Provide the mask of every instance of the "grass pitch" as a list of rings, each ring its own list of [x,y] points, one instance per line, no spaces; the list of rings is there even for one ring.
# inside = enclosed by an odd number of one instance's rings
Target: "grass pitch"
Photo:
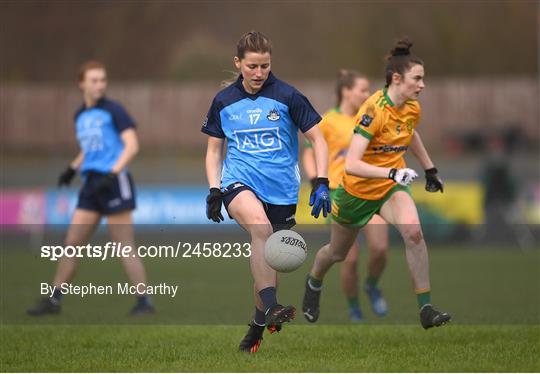
[[[290,325],[278,334],[266,335],[258,353],[250,354],[237,352],[236,347],[245,330],[242,326],[2,326],[3,347],[1,355],[2,371],[72,371],[93,372],[130,371],[154,372],[159,371],[220,372],[236,371],[243,372],[379,372],[383,371],[458,372],[536,372],[540,370],[539,347],[540,330],[538,326],[463,326],[451,325],[426,331],[416,326],[389,325],[365,326],[298,326]]]
[[[380,319],[371,313],[365,295],[361,293],[361,303],[366,319],[362,325],[350,325],[347,320],[346,303],[341,293],[336,266],[325,280],[320,323],[309,325],[300,315],[280,333],[272,335],[267,333],[259,352],[254,355],[237,352],[238,345],[246,330],[252,310],[251,287],[248,260],[146,260],[150,280],[154,282],[178,282],[181,287],[180,295],[174,299],[157,296],[153,299],[159,313],[154,317],[136,320],[125,318],[133,302],[131,296],[64,297],[62,315],[33,319],[25,315],[24,310],[38,298],[39,282],[49,281],[56,266],[19,247],[1,251],[0,309],[2,313],[0,360],[1,371],[96,371],[287,372],[379,372],[388,371],[489,372],[493,371],[540,372],[540,251],[521,252],[507,248],[480,250],[474,247],[454,248],[430,247],[430,258],[434,305],[452,314],[453,322],[446,326],[425,331],[419,325],[416,306],[402,248],[393,248],[389,253],[389,264],[380,284],[389,303],[390,314]],[[76,284],[126,281],[118,261],[84,261],[75,281]],[[279,300],[300,307],[304,277],[313,260],[313,252],[299,271],[281,276]],[[365,251],[360,258],[361,279],[365,276]]]

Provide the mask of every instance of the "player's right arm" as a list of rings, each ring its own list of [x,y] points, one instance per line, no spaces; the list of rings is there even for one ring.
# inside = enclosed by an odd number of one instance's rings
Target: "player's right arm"
[[[383,179],[388,178],[391,169],[372,165],[362,161],[365,152],[371,140],[378,132],[382,125],[381,115],[377,113],[375,107],[371,102],[371,97],[361,107],[355,118],[356,125],[345,161],[345,170],[347,174],[353,175],[358,177]]]
[[[80,168],[84,159],[84,155],[82,151],[79,151],[78,155],[75,158],[69,165],[60,175],[58,179],[58,187],[66,186],[70,185],[77,172]]]
[[[208,137],[206,160],[205,162],[206,166],[206,172],[209,185],[209,193],[206,199],[206,210],[207,218],[216,222],[224,221],[224,219],[221,213],[221,208],[223,200],[222,194],[220,189],[221,181],[221,173],[224,139],[211,136]]]
[[[407,168],[400,169],[374,166],[362,160],[364,154],[372,139],[383,125],[381,114],[377,115],[375,107],[372,103],[366,102],[360,109],[356,117],[356,125],[349,150],[347,154],[345,165],[346,173],[352,175],[363,178],[382,179],[391,179],[400,185],[407,186],[418,176],[414,170]]]
[[[392,168],[378,167],[362,161],[362,158],[371,140],[355,131],[347,156],[345,164],[345,169],[348,174],[364,178],[383,179],[391,179],[400,185],[407,186],[418,176],[414,170],[407,168],[398,169]]]
[[[361,160],[371,140],[360,134],[356,133],[353,136],[346,158],[345,165],[345,170],[348,174],[364,178],[373,178],[384,179],[388,178],[391,169],[388,168],[373,166]]]
[[[207,149],[205,163],[207,178],[209,185],[209,193],[206,199],[206,210],[207,218],[216,222],[224,221],[224,219],[221,213],[221,208],[223,200],[222,194],[220,189],[221,183],[221,174],[223,158],[223,148],[225,140],[225,135],[221,126],[220,107],[215,97],[201,129],[202,132],[208,135]]]
[[[215,137],[209,136],[207,145],[206,160],[205,162],[206,166],[206,173],[208,182],[210,188],[220,188],[221,180],[221,173],[223,157],[223,151],[224,139]]]
[[[84,158],[84,154],[81,149],[75,159],[70,163],[70,167],[75,170],[79,170],[83,162]]]

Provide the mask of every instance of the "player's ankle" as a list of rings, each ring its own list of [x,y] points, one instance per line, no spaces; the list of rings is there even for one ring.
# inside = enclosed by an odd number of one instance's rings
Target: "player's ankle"
[[[431,305],[431,297],[430,290],[426,290],[426,291],[419,292],[415,295],[417,296],[417,301],[419,309],[421,309],[426,305]]]
[[[56,302],[54,303],[59,304],[61,301],[63,297],[63,294],[59,288],[55,288],[54,292],[53,290],[53,294],[51,297],[52,300],[50,301]]]
[[[314,291],[319,291],[321,290],[323,285],[323,281],[315,278],[313,276],[309,275],[308,278],[308,286]]]
[[[141,295],[137,296],[137,304],[140,305],[150,306],[151,304],[150,297],[147,295]]]

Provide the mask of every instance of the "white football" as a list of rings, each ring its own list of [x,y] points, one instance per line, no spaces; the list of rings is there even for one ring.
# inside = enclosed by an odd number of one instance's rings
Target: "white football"
[[[307,247],[305,242],[301,235],[291,230],[280,230],[271,235],[266,242],[264,252],[265,259],[269,265],[275,270],[281,272],[290,272],[295,270],[301,266],[307,257]]]

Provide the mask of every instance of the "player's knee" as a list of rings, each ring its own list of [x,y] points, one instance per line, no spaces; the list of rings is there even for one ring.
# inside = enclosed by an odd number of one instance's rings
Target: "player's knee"
[[[349,251],[346,255],[343,261],[345,265],[346,264],[349,264],[353,266],[356,266],[358,258],[358,256],[353,255],[353,254],[350,249]]]
[[[347,252],[338,248],[329,247],[329,252],[328,254],[331,261],[335,263],[336,262],[343,262],[346,258]]]
[[[66,238],[64,241],[64,247],[74,247],[82,245],[81,241],[76,239],[70,238]]]
[[[368,247],[371,255],[378,256],[385,256],[388,247],[388,243],[379,241],[375,241],[377,242],[372,242],[368,244]]]
[[[352,259],[346,256],[342,261],[342,268],[351,269],[356,269],[357,265],[357,259],[353,258]]]
[[[256,222],[250,225],[250,231],[249,229],[251,236],[255,239],[266,240],[273,232],[271,224],[265,219],[265,220],[261,219],[260,221],[256,221]]]
[[[357,249],[353,247],[347,252],[345,257],[343,261],[343,266],[353,267],[356,268],[358,259],[358,254]]]
[[[409,225],[404,231],[403,236],[405,241],[413,245],[415,245],[420,244],[423,240],[423,234],[420,225]]]

